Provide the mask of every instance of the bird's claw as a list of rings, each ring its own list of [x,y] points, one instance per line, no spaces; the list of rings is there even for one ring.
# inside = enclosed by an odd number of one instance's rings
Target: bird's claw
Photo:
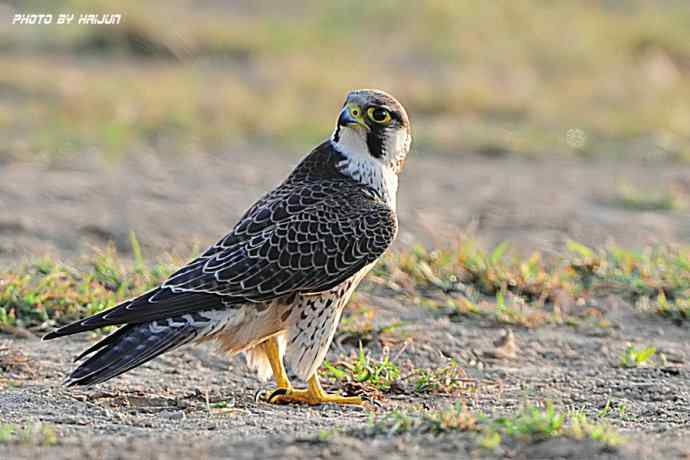
[[[288,394],[288,393],[290,389],[286,388],[277,388],[268,395],[266,399],[266,402],[271,403],[273,403],[274,398],[284,395]]]
[[[264,388],[259,388],[254,394],[254,401],[258,403],[259,402],[264,402],[271,403],[273,398],[282,395],[287,394],[290,389],[291,388],[279,387],[272,390]]]

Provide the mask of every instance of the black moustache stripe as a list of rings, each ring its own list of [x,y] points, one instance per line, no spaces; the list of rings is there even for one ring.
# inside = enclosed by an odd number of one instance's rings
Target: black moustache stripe
[[[371,155],[377,158],[382,158],[385,154],[383,147],[385,136],[385,130],[373,129],[367,133],[366,141],[369,151]]]

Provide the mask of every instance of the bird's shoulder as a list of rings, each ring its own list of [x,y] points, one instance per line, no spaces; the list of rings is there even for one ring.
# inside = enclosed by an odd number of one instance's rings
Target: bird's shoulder
[[[214,246],[227,247],[283,222],[288,221],[294,222],[301,219],[334,221],[353,218],[358,215],[368,215],[370,225],[397,226],[395,213],[375,190],[358,182],[339,171],[337,164],[345,158],[327,141],[317,147],[298,164],[288,178],[261,198],[248,209],[229,233]]]

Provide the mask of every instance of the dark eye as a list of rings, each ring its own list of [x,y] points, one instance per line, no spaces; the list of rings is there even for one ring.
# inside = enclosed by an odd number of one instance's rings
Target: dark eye
[[[373,121],[380,124],[388,124],[391,120],[391,116],[389,111],[383,108],[379,107],[370,107],[367,112],[369,118]]]

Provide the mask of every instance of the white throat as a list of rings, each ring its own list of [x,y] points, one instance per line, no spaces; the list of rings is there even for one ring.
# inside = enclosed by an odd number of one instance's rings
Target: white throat
[[[331,142],[335,149],[347,158],[337,164],[338,169],[360,183],[369,186],[378,192],[392,209],[396,210],[397,200],[398,177],[395,171],[388,164],[370,155],[364,136],[350,128],[341,128],[339,134],[337,143],[333,137]]]

